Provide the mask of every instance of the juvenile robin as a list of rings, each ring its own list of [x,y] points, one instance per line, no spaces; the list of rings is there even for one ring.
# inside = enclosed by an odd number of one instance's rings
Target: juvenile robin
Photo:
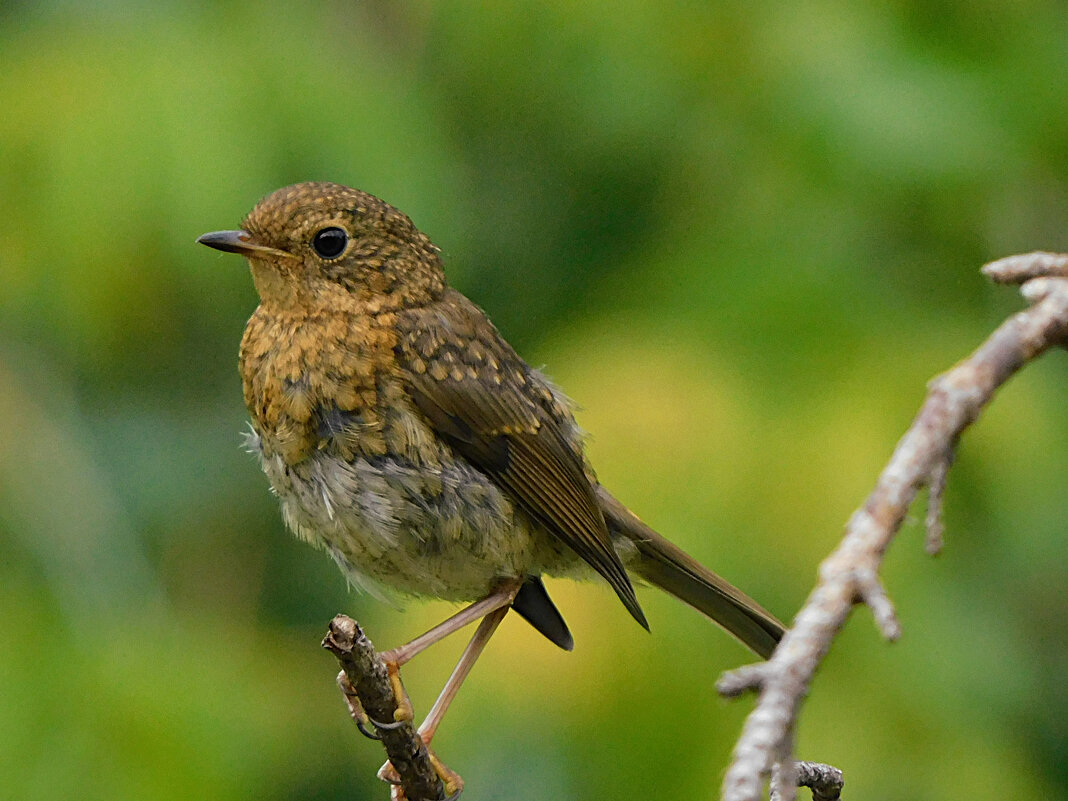
[[[649,628],[627,571],[696,607],[762,657],[768,657],[782,635],[784,626],[760,605],[649,528],[598,483],[566,396],[516,354],[481,310],[447,283],[438,250],[405,214],[366,192],[331,183],[300,183],[264,197],[237,230],[204,234],[197,242],[247,257],[261,302],[248,323],[240,348],[240,371],[253,431],[249,441],[279,498],[284,519],[297,536],[328,551],[350,581],[365,588],[474,604],[411,644],[388,654],[394,667],[465,623],[485,617],[475,637],[474,657],[508,608],[514,609],[560,648],[571,649],[572,637],[541,582],[541,575],[604,578],[637,623]],[[440,716],[423,727],[431,735]]]

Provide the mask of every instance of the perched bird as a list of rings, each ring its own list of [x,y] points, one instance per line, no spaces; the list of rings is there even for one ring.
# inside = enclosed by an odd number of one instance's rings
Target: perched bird
[[[450,629],[493,610],[512,607],[557,645],[570,650],[573,638],[545,590],[540,576],[603,576],[638,624],[648,627],[627,571],[667,591],[710,617],[762,657],[768,657],[783,633],[782,624],[761,606],[650,529],[597,482],[566,396],[518,356],[479,308],[447,283],[438,250],[405,214],[370,194],[333,183],[300,183],[270,193],[245,219],[240,230],[204,234],[197,242],[247,257],[261,302],[248,323],[240,348],[240,371],[253,431],[249,441],[279,498],[285,522],[300,537],[328,551],[344,573],[356,585],[461,602],[492,598]]]

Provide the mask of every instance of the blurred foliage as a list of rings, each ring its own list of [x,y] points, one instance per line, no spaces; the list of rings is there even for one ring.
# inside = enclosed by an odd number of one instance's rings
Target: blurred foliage
[[[317,799],[385,797],[373,774],[380,755],[347,721],[319,638],[335,611],[353,612],[383,646],[410,638],[448,611],[442,603],[410,603],[406,612],[350,593],[329,561],[286,536],[263,478],[238,443],[245,416],[235,366],[237,341],[256,298],[240,261],[193,246],[198,233],[235,226],[261,195],[295,180],[328,179],[363,187],[404,209],[443,249],[453,282],[485,307],[512,342],[578,399],[600,477],[645,518],[788,619],[916,410],[927,379],[963,356],[1021,302],[1010,289],[989,287],[976,270],[987,259],[1030,249],[1068,250],[1068,19],[1060,2],[815,2],[379,3],[9,3],[0,8],[0,749],[1,796],[21,799]],[[1056,352],[1015,379],[964,442],[949,484],[946,554],[928,560],[914,520],[888,555],[887,582],[901,614],[905,637],[889,648],[861,610],[832,651],[813,688],[798,737],[799,754],[843,767],[851,798],[926,798],[1064,797],[1068,783],[1068,669],[1064,481],[1068,471],[1068,361]],[[713,798],[748,704],[717,699],[714,677],[749,658],[725,636],[673,600],[642,592],[654,635],[638,631],[603,585],[552,583],[577,638],[575,653],[558,653],[519,622],[505,624],[439,734],[438,751],[467,778],[472,798]],[[454,642],[417,660],[406,679],[424,710],[461,647]]]

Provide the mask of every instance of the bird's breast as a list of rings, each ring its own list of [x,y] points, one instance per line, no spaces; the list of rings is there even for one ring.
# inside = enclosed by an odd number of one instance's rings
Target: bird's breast
[[[401,453],[417,461],[435,462],[439,456],[435,440],[412,408],[394,358],[396,335],[388,315],[369,316],[349,315],[276,316],[260,308],[249,322],[241,345],[240,364],[245,400],[265,454],[280,456],[287,465],[295,465],[322,451],[345,461]]]
[[[284,518],[296,535],[328,550],[353,582],[456,600],[472,600],[486,594],[500,578],[562,571],[582,561],[526,514],[489,476],[454,452],[444,439],[436,435],[410,397],[410,388],[396,358],[397,329],[392,320],[333,317],[298,319],[272,316],[260,310],[251,319],[243,339],[240,362],[246,400],[255,431],[249,441],[280,500]]]

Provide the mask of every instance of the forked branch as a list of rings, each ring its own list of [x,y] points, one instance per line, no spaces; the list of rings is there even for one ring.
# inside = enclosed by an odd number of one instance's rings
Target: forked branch
[[[1017,283],[1031,306],[1004,322],[971,356],[931,382],[926,399],[864,505],[853,514],[839,547],[820,565],[818,583],[770,660],[758,666],[747,666],[723,676],[717,686],[722,694],[735,696],[748,689],[759,691],[758,703],[746,721],[724,781],[724,801],[758,801],[770,777],[781,801],[792,801],[796,794],[794,778],[805,763],[793,763],[792,740],[801,704],[815,672],[855,604],[866,603],[872,610],[879,628],[888,639],[895,639],[901,631],[892,606],[878,575],[884,555],[920,488],[929,487],[927,550],[937,551],[942,541],[941,502],[947,474],[959,436],[975,420],[1000,386],[1025,364],[1049,348],[1068,343],[1068,255],[1035,253],[1001,259],[984,267],[983,273],[998,283]]]

